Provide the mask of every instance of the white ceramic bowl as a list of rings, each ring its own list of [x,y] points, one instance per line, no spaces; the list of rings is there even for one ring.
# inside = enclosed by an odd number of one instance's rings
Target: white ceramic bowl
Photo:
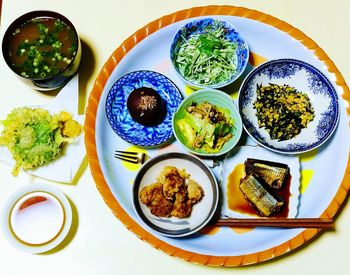
[[[59,190],[49,185],[34,183],[25,186],[13,193],[5,203],[3,209],[1,217],[1,227],[4,234],[9,243],[19,250],[30,253],[41,253],[49,251],[58,246],[66,237],[70,229],[72,222],[72,210],[69,202],[66,196]],[[27,207],[26,213],[21,214],[23,217],[16,222],[16,212],[23,212],[25,207]],[[52,202],[50,205],[45,204],[44,201],[38,201],[39,196]],[[56,213],[57,217],[44,217],[50,213]],[[54,212],[48,210],[51,208],[54,207]],[[25,224],[27,227],[25,231],[23,227]],[[38,220],[39,217],[47,220]],[[33,219],[32,223],[28,219]],[[56,228],[51,228],[53,224]],[[52,221],[47,221],[49,218]]]
[[[217,208],[219,199],[219,191],[217,182],[215,177],[208,167],[198,158],[187,154],[173,152],[156,156],[145,163],[141,168],[134,181],[133,190],[133,203],[135,211],[144,224],[150,229],[162,235],[170,237],[183,237],[193,234],[203,228],[212,218]],[[200,201],[193,205],[191,213],[189,217],[183,218],[172,217],[168,218],[158,217],[152,214],[146,205],[140,201],[140,193],[143,188],[155,182],[157,177],[165,166],[174,166],[178,169],[185,169],[188,174],[190,174],[190,178],[196,181],[204,191],[204,195]]]

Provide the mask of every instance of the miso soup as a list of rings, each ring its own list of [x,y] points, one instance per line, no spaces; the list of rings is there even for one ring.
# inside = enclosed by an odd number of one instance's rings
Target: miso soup
[[[15,72],[22,76],[27,78],[42,79],[51,77],[59,73],[69,66],[75,57],[78,45],[78,39],[74,30],[68,25],[60,19],[47,17],[39,17],[28,21],[13,31],[9,41],[8,51],[7,53],[10,65]]]

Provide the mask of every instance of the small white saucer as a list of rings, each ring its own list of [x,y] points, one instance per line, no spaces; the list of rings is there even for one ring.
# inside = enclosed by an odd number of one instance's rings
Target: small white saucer
[[[70,229],[72,222],[72,211],[71,206],[66,196],[59,190],[49,185],[37,183],[33,183],[25,186],[13,193],[5,203],[1,216],[1,228],[4,234],[4,235],[11,245],[18,249],[28,253],[41,253],[49,251],[59,245],[66,237]],[[11,224],[11,216],[14,209],[18,209],[18,205],[23,199],[25,197],[32,193],[36,195],[36,191],[39,194],[47,194],[48,198],[54,198],[62,206],[63,218],[62,226],[57,234],[47,241],[43,243],[33,244],[28,243],[21,239],[15,234]]]

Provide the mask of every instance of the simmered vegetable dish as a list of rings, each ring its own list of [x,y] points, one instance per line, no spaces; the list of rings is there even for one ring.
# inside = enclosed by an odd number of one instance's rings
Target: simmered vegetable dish
[[[183,118],[177,121],[177,123],[181,131],[187,139],[189,146],[191,146],[195,149],[203,149],[208,152],[218,152],[223,146],[227,142],[232,138],[232,130],[234,126],[233,120],[230,116],[229,111],[217,106],[215,106],[207,102],[200,103],[192,103],[192,105],[188,107]]]

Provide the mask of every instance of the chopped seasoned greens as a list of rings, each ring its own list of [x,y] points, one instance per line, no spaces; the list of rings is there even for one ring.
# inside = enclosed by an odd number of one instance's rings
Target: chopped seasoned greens
[[[288,85],[279,85],[270,83],[268,86],[257,85],[257,98],[254,103],[254,107],[256,110],[256,114],[258,121],[259,128],[265,128],[269,134],[271,138],[279,141],[288,140],[293,138],[300,133],[302,129],[307,127],[310,122],[314,119],[314,110],[307,94],[296,90],[295,88]]]
[[[76,121],[72,120],[72,116],[68,113],[63,111],[59,114],[51,115],[47,110],[40,108],[33,109],[25,107],[13,109],[1,123],[3,126],[3,130],[0,136],[0,145],[4,145],[8,148],[16,163],[12,173],[15,177],[19,172],[19,168],[27,169],[31,169],[45,164],[55,159],[61,155],[63,146],[66,142],[71,142],[73,138],[79,135],[82,130],[82,128]]]
[[[232,42],[228,39],[225,36],[226,29],[222,27],[222,21],[214,21],[214,24],[206,27],[202,33],[193,34],[186,38],[186,33],[183,33],[181,37],[181,44],[175,58],[175,65],[183,77],[187,80],[196,84],[203,85],[215,85],[225,83],[230,80],[237,70],[236,52],[237,44]]]
[[[177,122],[178,127],[186,138],[189,146],[195,149],[202,149],[210,153],[218,152],[224,145],[227,142],[232,138],[232,130],[234,126],[234,122],[230,115],[229,111],[223,108],[215,106],[207,102],[200,103],[193,103],[187,108],[183,118],[179,119]]]

